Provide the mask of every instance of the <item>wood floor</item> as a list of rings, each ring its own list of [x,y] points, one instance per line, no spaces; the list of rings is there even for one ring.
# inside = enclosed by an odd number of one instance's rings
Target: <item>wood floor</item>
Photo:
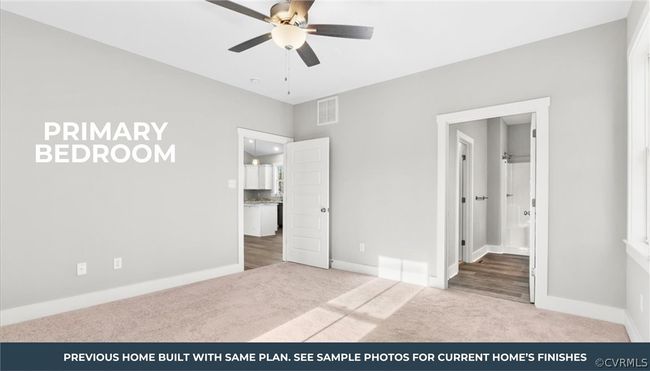
[[[478,261],[474,263],[461,263],[459,267],[459,272],[456,276],[449,280],[449,287],[453,289],[461,290],[494,297],[526,303],[530,303],[529,288],[529,258],[526,256],[507,254],[500,254],[488,253]]]
[[[280,228],[275,236],[260,237],[248,236],[244,236],[244,268],[247,270],[282,262],[282,229]]]

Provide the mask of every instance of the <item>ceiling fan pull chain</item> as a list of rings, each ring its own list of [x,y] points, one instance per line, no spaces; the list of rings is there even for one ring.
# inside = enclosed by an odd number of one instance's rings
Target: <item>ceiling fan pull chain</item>
[[[285,81],[287,85],[287,95],[291,95],[290,75],[290,59],[289,50],[285,50],[285,60],[286,68]]]

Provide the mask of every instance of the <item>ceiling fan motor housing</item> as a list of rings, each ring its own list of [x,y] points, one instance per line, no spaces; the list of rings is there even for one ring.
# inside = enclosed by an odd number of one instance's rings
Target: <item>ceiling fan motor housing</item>
[[[243,42],[228,49],[233,52],[240,53],[272,39],[279,47],[291,50],[295,50],[307,67],[317,66],[320,62],[314,51],[306,41],[307,35],[321,36],[352,39],[371,39],[373,34],[373,27],[352,25],[326,24],[308,25],[308,14],[315,0],[280,0],[270,8],[269,16],[229,0],[206,0],[211,3],[258,20],[274,26],[272,31]]]
[[[284,24],[288,24],[296,26],[303,28],[307,26],[307,17],[306,13],[304,17],[297,14],[292,14],[289,12],[290,6],[290,1],[281,1],[272,6],[270,10],[270,18],[275,22]]]

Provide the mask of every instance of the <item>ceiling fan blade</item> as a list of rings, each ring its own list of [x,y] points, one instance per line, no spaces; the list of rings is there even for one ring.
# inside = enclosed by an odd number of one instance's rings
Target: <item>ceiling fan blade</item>
[[[302,17],[306,17],[309,10],[313,4],[315,0],[291,0],[290,4],[289,13],[292,15],[297,14]]]
[[[306,27],[310,31],[309,33],[314,35],[355,39],[372,39],[374,28],[369,26],[340,25],[320,24],[311,24]]]
[[[251,39],[230,48],[229,51],[236,52],[238,53],[244,51],[260,44],[271,39],[272,38],[271,33],[267,33]]]
[[[319,60],[312,48],[311,48],[306,41],[301,47],[296,50],[298,54],[306,65],[309,67],[320,64]]]
[[[269,17],[263,14],[251,9],[234,2],[226,0],[206,0],[209,2],[216,5],[220,6],[238,13],[243,14],[256,19],[269,23],[270,21]]]

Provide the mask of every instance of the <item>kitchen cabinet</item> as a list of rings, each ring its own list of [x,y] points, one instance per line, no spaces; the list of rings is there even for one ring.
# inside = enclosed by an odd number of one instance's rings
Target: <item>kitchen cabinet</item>
[[[269,164],[259,165],[246,164],[245,167],[245,183],[244,189],[249,190],[273,190],[273,166]]]
[[[259,203],[255,204],[244,204],[244,234],[246,235],[259,237],[275,235],[278,227],[277,210],[277,203]]]

